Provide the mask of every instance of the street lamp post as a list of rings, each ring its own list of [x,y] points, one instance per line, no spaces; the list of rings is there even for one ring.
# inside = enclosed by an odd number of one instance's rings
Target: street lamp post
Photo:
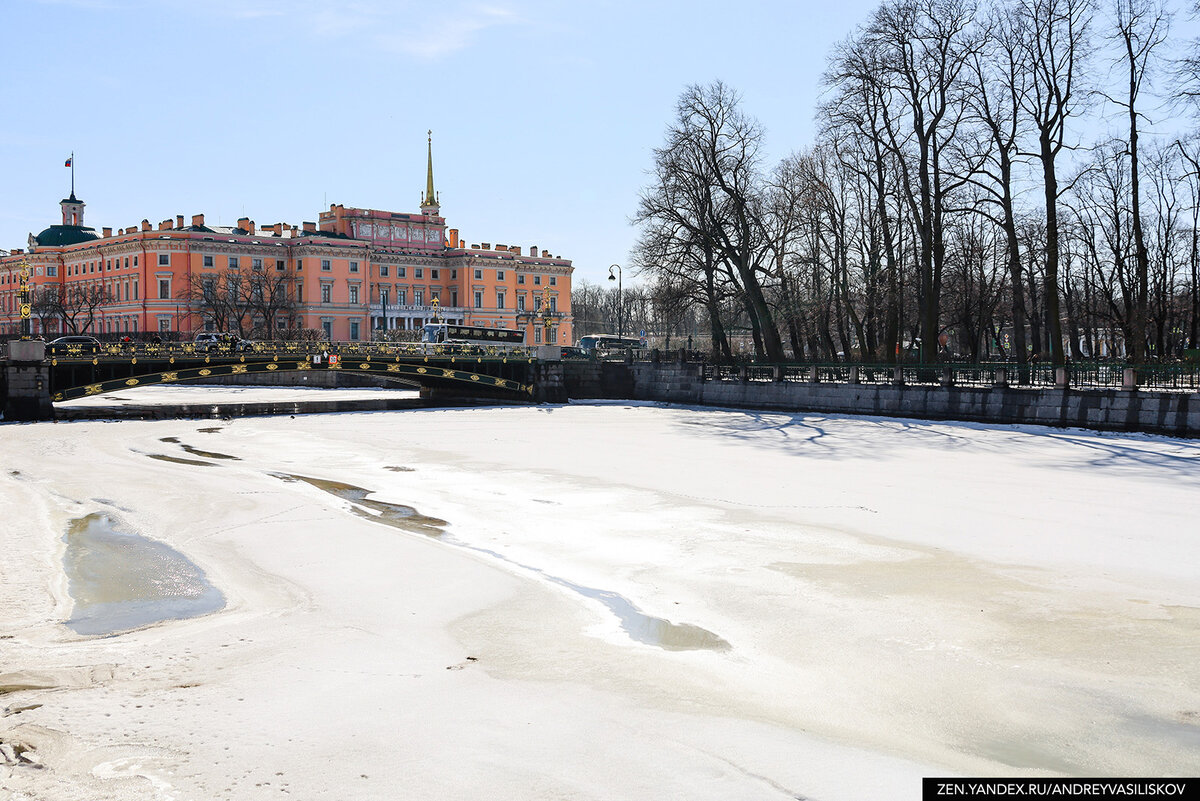
[[[618,264],[614,264],[609,267],[608,280],[616,280],[618,283],[618,306],[617,310],[618,316],[618,336],[623,336],[623,301],[622,272],[621,268]],[[617,272],[617,276],[612,275],[614,268]]]

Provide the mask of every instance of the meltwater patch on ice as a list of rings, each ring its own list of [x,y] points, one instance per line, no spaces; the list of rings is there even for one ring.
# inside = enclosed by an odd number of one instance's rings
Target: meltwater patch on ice
[[[74,606],[72,617],[64,623],[77,633],[87,635],[115,634],[166,620],[191,618],[216,611],[225,606],[224,595],[208,582],[203,571],[185,556],[164,543],[135,534],[112,515],[95,513],[71,521],[64,539],[67,544],[64,565]]]

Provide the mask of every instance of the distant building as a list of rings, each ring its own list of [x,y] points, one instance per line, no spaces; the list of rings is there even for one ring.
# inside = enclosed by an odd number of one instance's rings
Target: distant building
[[[100,233],[84,225],[84,203],[73,193],[61,202],[62,222],[29,237],[27,246],[0,258],[0,332],[11,336],[19,330],[19,273],[24,262],[30,266],[31,285],[39,298],[56,288],[63,298],[87,296],[104,298],[94,309],[55,314],[46,303],[35,304],[31,330],[48,338],[76,330],[104,338],[156,334],[185,338],[214,325],[205,314],[204,290],[223,285],[224,275],[275,276],[288,293],[287,307],[272,320],[254,319],[259,328],[322,330],[331,340],[366,340],[418,328],[432,319],[483,327],[524,328],[527,343],[571,343],[571,263],[544,250],[484,242],[466,245],[455,227],[447,230],[434,184],[430,141],[426,185],[417,214],[333,206],[299,228],[282,222],[260,227],[246,217],[233,226],[207,226],[203,213],[192,216],[187,226],[182,214],[154,225],[147,220],[115,231],[105,226]],[[547,335],[541,311],[544,297],[554,315]]]

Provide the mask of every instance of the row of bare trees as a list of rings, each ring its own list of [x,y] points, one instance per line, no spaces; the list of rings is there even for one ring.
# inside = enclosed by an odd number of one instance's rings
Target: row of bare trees
[[[1174,357],[1199,346],[1200,142],[1181,131],[1151,129],[1149,119],[1181,108],[1199,93],[1200,56],[1178,59],[1170,35],[1171,14],[1160,0],[886,0],[829,58],[816,142],[768,168],[763,162],[763,127],[743,110],[737,92],[721,82],[688,87],[682,94],[634,218],[641,229],[633,258],[653,297],[703,313],[715,355],[732,356],[732,331],[747,331],[757,357],[773,361],[849,355],[889,362],[911,352],[930,362],[948,351],[973,358],[1064,359],[1117,356],[1137,362]],[[1172,90],[1155,93],[1155,79]]]
[[[295,338],[299,303],[294,271],[276,272],[257,270],[247,272],[231,270],[223,274],[194,274],[181,296],[202,319],[209,330],[234,334],[246,339],[260,339]]]

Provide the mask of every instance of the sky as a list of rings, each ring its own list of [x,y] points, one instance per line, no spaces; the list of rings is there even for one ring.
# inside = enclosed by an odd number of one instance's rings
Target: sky
[[[314,221],[330,203],[416,213],[425,183],[427,130],[432,129],[435,177],[443,216],[470,243],[533,245],[574,261],[576,279],[603,281],[611,264],[620,264],[626,285],[637,280],[626,263],[637,232],[629,221],[678,97],[687,85],[721,79],[742,93],[746,110],[765,124],[768,163],[809,144],[825,56],[874,8],[874,0],[812,4],[800,2],[554,2],[550,0],[444,0],[438,3],[378,0],[0,0],[7,35],[0,51],[0,94],[10,122],[0,129],[0,249],[24,248],[28,234],[62,221],[57,203],[71,191],[65,159],[75,153],[75,194],[87,203],[85,222],[98,230],[203,213],[209,223],[228,224],[245,215],[259,223]]]

